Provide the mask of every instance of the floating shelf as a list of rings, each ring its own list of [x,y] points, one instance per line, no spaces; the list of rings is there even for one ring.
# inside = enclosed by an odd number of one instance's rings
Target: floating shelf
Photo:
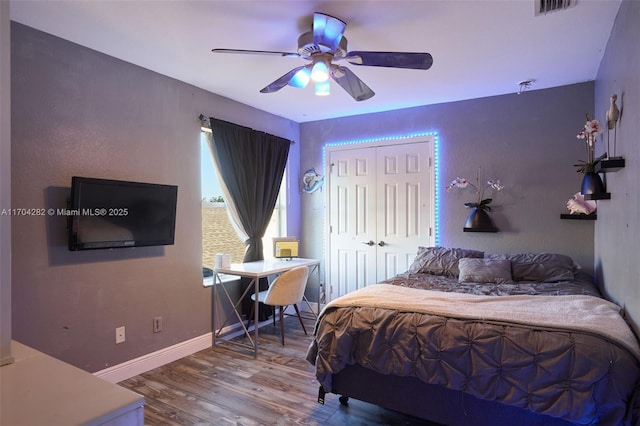
[[[621,169],[625,167],[625,159],[621,157],[611,157],[613,158],[604,159],[599,162],[596,166],[596,173],[609,173],[616,172]]]
[[[598,193],[594,194],[584,194],[584,199],[587,200],[607,200],[611,199],[611,194],[609,193]]]
[[[597,214],[593,213],[589,214],[562,214],[560,215],[561,219],[576,220],[596,220],[597,218]]]
[[[499,231],[498,228],[470,228],[464,227],[463,230],[465,232],[477,232],[492,233],[496,233]]]

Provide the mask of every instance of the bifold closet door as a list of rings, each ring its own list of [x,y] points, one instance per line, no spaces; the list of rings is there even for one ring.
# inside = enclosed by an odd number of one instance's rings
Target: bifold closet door
[[[329,238],[330,286],[329,291],[331,299],[406,271],[416,253],[418,244],[425,244],[429,239],[432,205],[430,159],[431,150],[428,142],[414,143],[333,151],[329,153]]]

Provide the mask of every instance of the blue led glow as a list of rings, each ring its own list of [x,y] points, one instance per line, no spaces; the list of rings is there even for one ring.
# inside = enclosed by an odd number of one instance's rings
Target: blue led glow
[[[298,88],[303,88],[307,86],[310,80],[311,76],[311,71],[306,67],[299,70],[291,79],[288,83],[291,86]]]
[[[343,33],[345,29],[345,24],[338,20],[329,20],[326,24],[324,31],[324,36],[325,40],[332,50],[335,50],[338,46],[343,36]]]
[[[314,43],[329,50],[336,50],[343,36],[344,31],[346,27],[346,24],[340,20],[331,16],[315,12],[313,25]]]
[[[329,81],[324,81],[322,82],[316,82],[315,85],[315,95],[320,96],[326,96],[330,94],[330,85]]]
[[[440,167],[439,140],[437,132],[421,132],[397,136],[388,136],[364,139],[347,141],[334,142],[325,144],[322,154],[322,160],[323,170],[326,170],[326,148],[330,147],[368,143],[383,141],[398,140],[427,136],[434,136],[434,186],[435,190],[434,199],[434,245],[440,245],[440,201],[441,197],[440,184]]]
[[[434,181],[435,179],[434,185],[435,189],[434,200],[435,205],[434,208],[435,215],[434,219],[435,227],[434,234],[434,238],[435,246],[440,246],[440,199],[441,195],[440,186],[440,166],[439,143],[438,133],[431,133],[434,137]]]

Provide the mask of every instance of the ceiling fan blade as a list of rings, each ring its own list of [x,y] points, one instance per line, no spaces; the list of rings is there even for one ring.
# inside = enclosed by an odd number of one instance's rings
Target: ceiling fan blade
[[[346,27],[346,23],[332,16],[316,12],[314,13],[313,30],[313,41],[323,52],[332,52],[336,51],[339,45]]]
[[[287,73],[265,87],[259,92],[264,93],[270,93],[275,92],[281,89],[290,83],[299,71],[306,68],[306,66],[301,66],[293,69]],[[306,85],[291,84],[295,87],[305,87]]]
[[[330,74],[334,81],[339,85],[357,101],[361,101],[366,100],[374,96],[375,94],[371,89],[350,70],[348,68],[335,65],[332,65]]]
[[[357,65],[374,66],[413,69],[418,69],[427,70],[433,65],[433,57],[428,53],[392,52],[380,52],[358,51],[348,52],[345,58],[349,63]]]
[[[294,57],[299,58],[301,54],[289,52],[267,51],[253,50],[231,49],[216,48],[211,50],[214,53],[220,53],[243,54],[266,55],[272,55],[286,57]]]

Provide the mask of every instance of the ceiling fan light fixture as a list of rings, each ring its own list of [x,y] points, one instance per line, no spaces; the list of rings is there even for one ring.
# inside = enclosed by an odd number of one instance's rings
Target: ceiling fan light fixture
[[[311,31],[305,32],[299,36],[297,53],[260,50],[228,49],[212,48],[212,52],[225,53],[265,55],[300,58],[309,61],[304,65],[295,67],[259,91],[263,93],[274,93],[287,86],[304,88],[313,79],[316,96],[329,95],[329,79],[333,81],[356,101],[364,101],[376,95],[350,68],[337,66],[334,61],[344,60],[354,65],[405,69],[426,70],[432,66],[433,60],[431,54],[424,52],[362,51],[347,51],[347,38],[343,35],[347,24],[339,19],[316,11]]]
[[[327,63],[321,59],[314,62],[311,72],[311,79],[315,82],[323,82],[328,81],[329,77],[329,69]]]
[[[309,68],[305,67],[296,72],[289,82],[288,85],[298,88],[305,88],[308,84],[311,79],[311,71]]]
[[[328,96],[330,93],[330,84],[328,80],[321,82],[316,82],[315,85],[315,95],[318,96]]]

